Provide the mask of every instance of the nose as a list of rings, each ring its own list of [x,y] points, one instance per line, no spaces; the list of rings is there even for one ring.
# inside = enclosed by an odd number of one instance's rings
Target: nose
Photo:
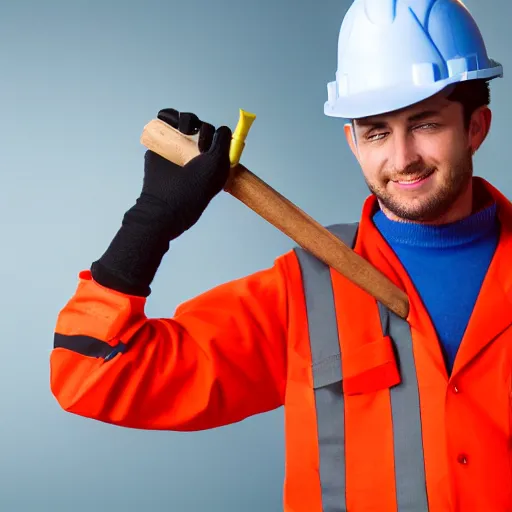
[[[393,168],[399,172],[405,170],[412,165],[418,163],[421,159],[420,155],[419,155],[413,138],[408,136],[406,132],[395,131],[393,135],[393,140],[391,160],[393,164]]]

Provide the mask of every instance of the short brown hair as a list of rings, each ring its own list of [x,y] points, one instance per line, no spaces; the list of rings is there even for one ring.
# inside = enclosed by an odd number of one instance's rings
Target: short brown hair
[[[480,79],[474,80],[463,81],[456,84],[454,89],[447,97],[448,100],[458,102],[462,104],[464,111],[464,121],[466,128],[469,128],[470,119],[474,111],[478,108],[485,105],[486,106],[490,104],[490,89],[489,82],[484,79]]]

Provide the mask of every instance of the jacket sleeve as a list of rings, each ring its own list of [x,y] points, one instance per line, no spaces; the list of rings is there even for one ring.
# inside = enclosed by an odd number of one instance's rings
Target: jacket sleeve
[[[287,324],[287,290],[284,265],[278,257],[272,267],[216,287],[178,306],[172,318],[146,318],[144,311],[146,299],[119,293],[103,287],[93,280],[89,271],[80,272],[76,292],[59,313],[54,335],[54,347],[50,356],[50,382],[52,393],[65,411],[112,424],[134,428],[185,431],[208,429],[240,421],[247,417],[283,406],[286,380]]]

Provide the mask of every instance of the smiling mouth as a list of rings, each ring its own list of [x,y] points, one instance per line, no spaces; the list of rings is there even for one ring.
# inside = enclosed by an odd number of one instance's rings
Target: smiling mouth
[[[401,185],[412,185],[420,182],[424,180],[430,176],[434,173],[434,170],[430,170],[425,173],[419,176],[412,177],[400,179],[398,180],[391,180]]]

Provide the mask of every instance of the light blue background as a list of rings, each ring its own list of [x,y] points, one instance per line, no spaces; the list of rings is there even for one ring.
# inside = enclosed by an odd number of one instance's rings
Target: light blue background
[[[281,510],[284,470],[282,409],[213,431],[188,434],[127,430],[63,413],[49,391],[48,362],[57,313],[76,289],[77,273],[101,255],[118,228],[123,214],[140,192],[144,148],[138,142],[143,127],[164,106],[188,110],[217,125],[224,123],[235,128],[239,107],[257,114],[243,157],[244,164],[322,223],[356,220],[368,191],[344,139],[341,121],[323,116],[327,82],[334,79],[338,30],[349,1],[298,2],[290,0],[217,0],[159,1],[81,0],[69,1],[3,0],[0,20],[1,184],[0,188],[1,236],[0,269],[1,284],[0,511],[80,511],[272,512]],[[193,230],[174,243],[157,276],[147,310],[150,316],[172,315],[178,303],[213,286],[268,266],[276,256],[292,247],[292,242],[232,197],[224,193],[218,196]],[[490,136],[476,157],[476,170],[512,198],[509,160],[511,105],[509,101],[510,83],[507,78],[492,83],[493,126]],[[504,64],[506,74],[512,67],[511,2],[467,0],[467,5],[478,20],[491,56]]]

